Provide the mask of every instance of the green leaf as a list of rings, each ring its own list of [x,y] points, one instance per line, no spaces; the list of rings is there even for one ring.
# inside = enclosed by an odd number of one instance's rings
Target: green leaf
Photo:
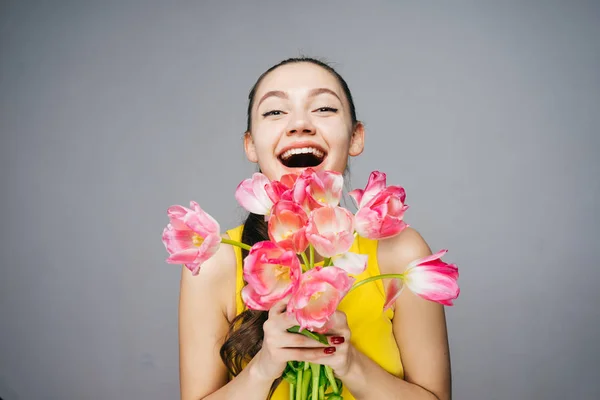
[[[315,340],[325,345],[330,345],[326,336],[318,333],[315,333],[305,329],[301,331],[300,330],[300,326],[297,325],[295,326],[287,329],[288,332],[301,334],[305,336]]]

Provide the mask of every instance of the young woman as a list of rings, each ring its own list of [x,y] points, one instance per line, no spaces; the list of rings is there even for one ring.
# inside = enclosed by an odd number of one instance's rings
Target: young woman
[[[298,323],[284,312],[285,305],[281,304],[266,312],[244,310],[239,293],[244,284],[241,276],[244,253],[231,246],[222,245],[216,254],[203,265],[199,276],[193,277],[187,267],[182,269],[180,300],[180,366],[181,396],[183,400],[214,399],[286,399],[288,395],[287,382],[278,380],[288,360],[307,361],[331,366],[344,385],[343,399],[403,399],[408,400],[451,399],[450,362],[444,310],[442,305],[421,299],[407,290],[403,291],[392,309],[383,312],[384,295],[381,281],[362,286],[344,300],[332,318],[333,326],[328,335],[330,344],[326,346],[306,337],[285,331]],[[272,180],[278,180],[282,175],[308,167],[345,172],[349,156],[357,156],[364,150],[364,125],[357,120],[352,96],[346,83],[339,74],[326,64],[311,58],[285,60],[266,71],[258,80],[249,95],[248,122],[243,142],[247,158],[258,165],[262,173]],[[431,254],[429,247],[415,230],[408,228],[392,238],[376,241],[358,238],[353,246],[370,255],[367,270],[369,274],[401,273],[411,261]],[[264,217],[250,214],[244,225],[228,231],[226,237],[252,244],[268,239]]]

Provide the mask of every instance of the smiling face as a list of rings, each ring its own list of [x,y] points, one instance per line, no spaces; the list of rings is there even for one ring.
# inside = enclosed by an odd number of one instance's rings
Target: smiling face
[[[347,164],[348,156],[356,156],[362,152],[364,144],[364,129],[360,122],[353,124],[349,102],[338,80],[333,74],[322,67],[308,62],[298,62],[280,66],[266,75],[256,89],[251,110],[251,130],[245,134],[244,144],[247,157],[252,162],[258,163],[263,174],[271,180],[279,180],[281,176],[292,172],[299,173],[306,168],[331,170],[343,173]]]

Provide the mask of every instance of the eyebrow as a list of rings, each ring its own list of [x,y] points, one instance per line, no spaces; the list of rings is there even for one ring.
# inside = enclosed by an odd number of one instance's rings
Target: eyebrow
[[[330,94],[334,96],[342,103],[340,98],[337,93],[330,89],[326,88],[318,88],[312,89],[309,93],[309,97],[314,97],[320,94]],[[257,109],[263,101],[270,97],[278,97],[284,99],[288,99],[288,95],[285,92],[278,90],[268,92],[263,95],[258,103]]]

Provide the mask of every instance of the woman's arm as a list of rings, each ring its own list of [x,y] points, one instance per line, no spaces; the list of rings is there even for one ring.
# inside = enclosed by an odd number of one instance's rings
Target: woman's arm
[[[213,257],[204,263],[198,276],[192,276],[190,271],[183,267],[180,288],[179,321],[180,376],[181,400],[216,399],[253,399],[262,400],[266,398],[273,380],[262,379],[256,371],[252,362],[234,379],[228,383],[227,379],[228,373],[219,355],[219,351],[229,327],[228,315],[235,314],[235,285],[236,263],[234,250],[229,245],[223,245]]]
[[[351,366],[341,379],[357,399],[377,399],[430,400],[449,400],[451,396],[451,380],[449,351],[444,310],[442,305],[422,299],[405,288],[396,302],[393,324],[394,334],[401,354],[405,377],[405,381],[390,374],[366,356],[353,348],[350,352],[352,359]],[[401,273],[411,261],[431,254],[429,247],[417,231],[408,227],[400,234],[392,238],[380,241],[378,251],[378,261],[382,273]]]

